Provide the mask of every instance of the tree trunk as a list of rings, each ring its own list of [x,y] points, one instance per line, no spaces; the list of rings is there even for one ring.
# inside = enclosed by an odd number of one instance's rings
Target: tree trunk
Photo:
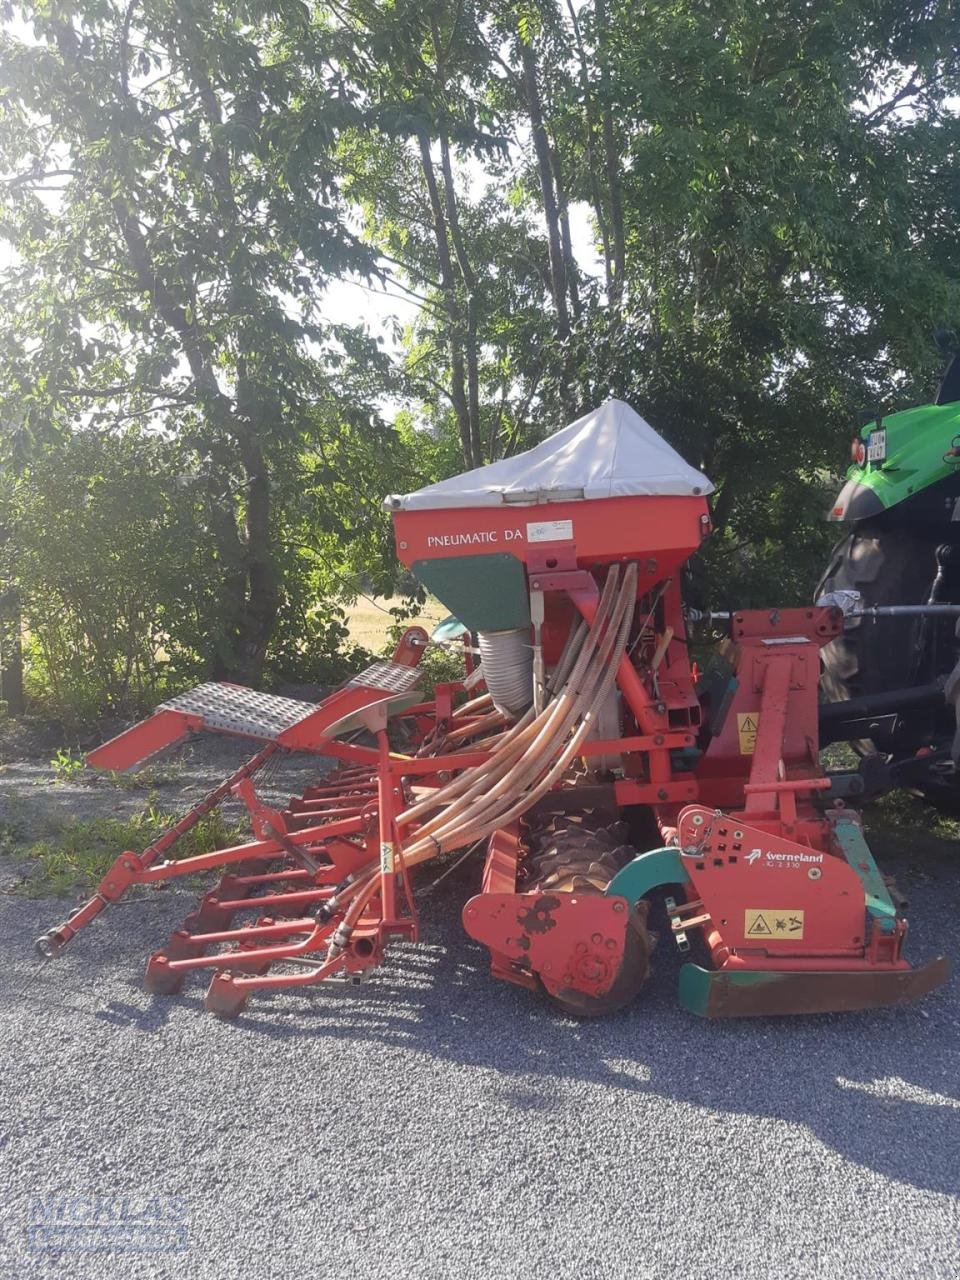
[[[620,172],[620,151],[611,99],[611,82],[607,50],[608,28],[606,0],[596,0],[596,21],[598,37],[598,55],[602,101],[602,132],[604,156],[604,170],[606,175],[612,260],[609,302],[612,328],[619,324],[623,300],[625,272],[625,232],[622,183]]]
[[[279,610],[280,594],[272,543],[270,474],[260,442],[254,430],[248,435],[237,438],[243,464],[246,488],[245,540],[246,596],[240,618],[236,646],[236,678],[243,683],[257,683],[260,679]]]
[[[437,183],[429,139],[426,134],[419,134],[419,145],[422,167],[427,187],[434,227],[440,282],[450,322],[449,339],[451,362],[451,400],[457,420],[462,452],[466,468],[471,469],[479,465],[481,460],[475,452],[466,389],[466,379],[463,340],[464,322],[457,294],[444,210]]]
[[[585,111],[585,149],[593,207],[602,246],[606,288],[608,300],[612,293],[613,282],[611,246],[604,203],[598,178],[599,167],[596,157],[594,143],[598,127],[596,119],[596,105],[589,74],[587,53],[583,40],[576,8],[571,0],[566,0],[578,54],[578,78]]]
[[[236,501],[230,473],[210,477],[208,490],[209,510],[209,526],[217,557],[216,612],[217,631],[214,636],[215,648],[208,654],[207,665],[212,679],[229,679],[237,666],[238,639],[242,625],[243,607],[246,591],[246,572],[243,541],[235,516]]]
[[[620,161],[619,151],[612,111],[607,107],[604,112],[603,128],[605,163],[609,194],[612,255],[611,290],[610,307],[618,319],[622,307],[625,275],[625,231],[622,186],[619,169]]]
[[[551,146],[551,159],[558,204],[561,239],[565,270],[571,306],[574,317],[579,320],[582,313],[579,291],[579,282],[577,265],[573,249],[567,197],[563,180],[559,154],[555,146]]]
[[[556,310],[558,334],[562,341],[568,337],[570,331],[567,304],[567,289],[566,272],[561,241],[560,221],[555,188],[550,144],[544,125],[536,62],[532,46],[521,37],[518,42],[523,75],[523,81],[534,146],[547,231],[552,296]]]
[[[0,700],[5,704],[7,713],[12,716],[23,715],[25,708],[25,700],[23,678],[22,621],[20,593],[18,587],[11,587],[0,599]]]
[[[466,331],[464,343],[467,377],[468,411],[471,451],[477,466],[483,463],[479,382],[477,280],[467,253],[461,230],[450,156],[448,139],[441,133],[440,142],[445,208],[451,237],[466,296]]]

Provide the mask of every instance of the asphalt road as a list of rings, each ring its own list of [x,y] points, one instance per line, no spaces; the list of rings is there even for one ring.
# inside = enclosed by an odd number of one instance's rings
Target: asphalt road
[[[645,999],[611,1020],[580,1024],[553,1014],[525,992],[490,980],[481,951],[461,934],[457,914],[476,871],[465,867],[425,901],[426,946],[400,949],[366,986],[346,996],[322,990],[261,1001],[234,1025],[203,1014],[200,981],[179,998],[153,998],[141,987],[142,962],[185,908],[171,892],[108,912],[57,962],[36,973],[31,939],[62,914],[62,905],[0,898],[1,1279],[60,1277],[325,1278],[711,1277],[960,1277],[960,1004],[957,980],[919,1007],[866,1015],[705,1024],[677,1010],[674,995],[677,961],[663,948]],[[898,877],[913,899],[912,956],[959,948],[960,863],[940,845],[915,869],[895,858]],[[171,1253],[80,1252],[78,1243],[107,1242],[122,1213],[150,1215],[148,1241]]]

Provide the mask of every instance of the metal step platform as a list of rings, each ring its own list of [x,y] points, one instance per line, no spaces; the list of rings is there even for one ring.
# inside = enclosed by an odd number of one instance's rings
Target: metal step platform
[[[389,661],[376,662],[318,703],[268,694],[228,682],[208,682],[160,704],[153,715],[91,752],[86,759],[92,767],[123,771],[143,762],[159,751],[183,740],[193,733],[205,731],[274,743],[288,750],[321,752],[323,742],[357,725],[357,714],[378,703],[409,699],[421,676],[417,667]]]
[[[202,719],[204,730],[274,741],[282,733],[313,713],[319,704],[260,692],[241,686],[226,683],[210,682],[201,685],[159,705],[156,712],[177,712]]]

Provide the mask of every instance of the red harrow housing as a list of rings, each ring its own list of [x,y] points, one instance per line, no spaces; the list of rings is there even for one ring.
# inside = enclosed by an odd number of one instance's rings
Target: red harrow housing
[[[88,756],[93,767],[124,770],[201,730],[251,739],[256,753],[150,848],[121,853],[93,896],[37,943],[51,957],[128,888],[215,870],[221,879],[147,964],[147,985],[157,993],[175,993],[192,969],[210,973],[206,1007],[221,1015],[236,1015],[253,994],[357,975],[379,964],[391,939],[418,940],[415,881],[421,865],[486,842],[486,859],[479,890],[462,908],[465,931],[489,949],[493,975],[541,992],[570,1014],[593,1015],[617,1009],[635,996],[648,975],[653,938],[646,921],[651,894],[660,891],[679,948],[699,947],[699,960],[681,968],[680,997],[686,1009],[709,1016],[845,1010],[895,1004],[924,995],[946,979],[946,959],[913,969],[903,955],[906,928],[896,891],[877,869],[856,813],[838,796],[818,763],[818,653],[843,627],[839,609],[823,607],[738,612],[701,678],[690,663],[680,577],[684,563],[710,533],[709,481],[684,463],[628,406],[613,400],[525,454],[391,500],[399,558],[457,617],[443,632],[463,636],[465,676],[422,697],[416,686],[427,634],[414,626],[393,653],[315,704],[216,682],[184,694]],[[168,855],[178,838],[232,793],[246,804],[254,838],[242,845],[178,859]],[[280,812],[257,795],[257,775],[273,756],[304,751],[337,763]]]

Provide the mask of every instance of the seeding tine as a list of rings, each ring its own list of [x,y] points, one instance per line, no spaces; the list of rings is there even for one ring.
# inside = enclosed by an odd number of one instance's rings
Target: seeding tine
[[[145,981],[148,990],[155,994],[166,995],[176,994],[182,988],[185,977],[183,972],[170,967],[168,961],[181,959],[202,954],[205,943],[187,929],[174,930],[165,949],[151,956],[146,964]]]
[[[310,951],[325,945],[332,926],[321,930],[314,919],[304,916],[304,910],[321,907],[335,891],[334,883],[369,858],[360,845],[355,848],[333,835],[325,845],[319,836],[327,823],[357,816],[371,802],[368,792],[352,795],[348,804],[336,805],[324,800],[328,814],[308,813],[302,826],[318,830],[309,847],[298,843],[288,833],[295,825],[289,809],[277,818],[264,818],[273,811],[259,807],[255,794],[248,789],[244,798],[255,820],[260,814],[261,830],[279,845],[278,857],[241,859],[229,865],[214,888],[207,892],[168,942],[150,958],[147,967],[147,986],[160,995],[177,992],[192,969],[230,970],[252,978],[264,976],[273,962],[293,960],[309,945],[302,963],[314,971],[318,966],[308,959]],[[356,770],[342,770],[328,776],[326,789],[339,798],[356,785]],[[229,1011],[221,1008],[216,995],[222,984],[211,982],[217,1012],[237,1012],[241,1003],[237,989],[230,987]],[[256,923],[239,924],[238,917],[257,912]],[[265,948],[263,944],[271,938],[279,945]],[[302,797],[291,797],[291,806],[302,803]],[[370,768],[361,771],[369,786]]]
[[[321,929],[313,919],[298,921],[289,921],[275,927],[288,935],[307,934],[300,942],[286,946],[281,945],[243,948],[244,940],[252,936],[253,943],[260,935],[256,926],[236,932],[237,949],[218,953],[215,957],[204,955],[188,956],[169,962],[171,968],[180,970],[209,967],[212,961],[215,965],[231,968],[252,962],[282,960],[288,955],[301,955],[316,949],[321,941]],[[270,936],[276,936],[272,931]]]
[[[324,962],[301,973],[290,973],[262,976],[246,976],[235,971],[221,970],[214,975],[209,985],[204,1002],[204,1009],[220,1018],[234,1018],[240,1014],[254,990],[280,990],[311,985],[328,977],[339,968],[338,960]],[[291,961],[296,962],[298,958],[292,956]]]
[[[221,904],[221,900],[217,891],[213,890],[204,895],[200,900],[196,909],[188,914],[184,922],[184,926],[190,933],[201,934],[216,928],[224,928],[232,918],[233,910],[225,910]]]

